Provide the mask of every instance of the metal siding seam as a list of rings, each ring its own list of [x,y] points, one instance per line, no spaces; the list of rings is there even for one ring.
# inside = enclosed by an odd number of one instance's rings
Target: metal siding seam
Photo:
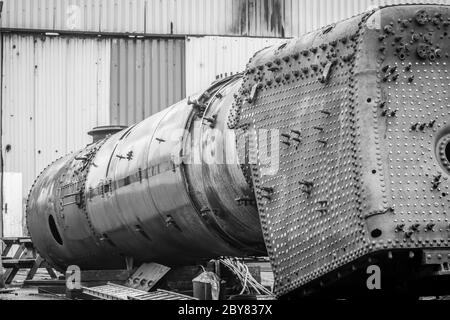
[[[118,106],[120,122],[121,122],[125,125],[128,125],[128,119],[126,110],[127,92],[128,87],[127,84],[126,72],[127,62],[126,58],[128,47],[128,41],[120,39],[119,44],[120,42],[119,51],[119,77],[118,81],[119,85],[118,90],[119,97],[118,102],[119,102]]]
[[[118,102],[118,85],[117,81],[119,78],[117,74],[118,72],[118,64],[119,66],[118,57],[118,51],[116,48],[118,45],[118,39],[113,39],[111,42],[111,49],[110,72],[110,107],[110,120],[111,124],[120,125],[119,121],[117,100]]]

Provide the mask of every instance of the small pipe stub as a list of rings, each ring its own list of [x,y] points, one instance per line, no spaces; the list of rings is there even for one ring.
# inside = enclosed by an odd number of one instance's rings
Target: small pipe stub
[[[105,138],[109,135],[111,135],[121,131],[127,128],[127,126],[113,125],[109,126],[101,126],[93,128],[92,130],[88,132],[88,136],[89,135],[93,137],[93,143],[94,143]]]

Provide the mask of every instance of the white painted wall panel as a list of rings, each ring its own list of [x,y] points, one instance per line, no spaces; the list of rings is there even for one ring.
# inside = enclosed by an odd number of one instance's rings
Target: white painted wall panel
[[[22,207],[22,200],[20,196],[22,189],[22,173],[5,172],[3,176],[4,193],[3,194],[4,198],[2,211],[3,219],[3,237],[21,237],[24,233],[24,217]]]

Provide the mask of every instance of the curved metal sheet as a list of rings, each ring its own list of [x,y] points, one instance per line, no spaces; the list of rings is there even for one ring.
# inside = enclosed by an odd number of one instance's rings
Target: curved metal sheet
[[[259,251],[263,254],[266,250],[262,245],[262,234],[259,228],[253,227],[259,224],[259,218],[256,209],[252,190],[245,179],[241,168],[236,150],[236,138],[234,130],[229,130],[226,125],[229,112],[234,100],[234,95],[242,85],[242,82],[239,77],[228,83],[216,92],[201,120],[195,122],[191,131],[193,136],[191,140],[199,142],[190,153],[199,152],[189,158],[189,163],[185,165],[190,187],[190,192],[198,207],[208,219],[209,226],[216,229],[223,239],[246,251],[254,253]],[[214,119],[214,124],[210,123],[211,119]]]
[[[183,101],[142,122],[107,139],[95,156],[87,178],[86,186],[87,214],[99,241],[118,254],[132,257],[140,261],[154,261],[170,265],[194,263],[199,260],[225,255],[242,255],[247,251],[257,252],[252,249],[244,250],[234,243],[230,243],[219,235],[216,230],[209,227],[199,209],[193,204],[189,190],[190,186],[186,179],[183,147],[187,143],[194,142],[189,138],[201,139],[189,132],[195,113],[193,107]],[[255,228],[254,233],[248,233],[247,238],[260,233],[253,220],[249,228]],[[254,241],[262,243],[261,236]]]
[[[59,269],[64,269],[69,264],[81,265],[85,268],[97,268],[102,266],[102,260],[107,259],[112,267],[123,266],[122,258],[98,241],[83,208],[83,189],[85,176],[84,172],[87,168],[83,160],[77,160],[96,149],[97,145],[92,145],[85,150],[69,155],[58,160],[43,171],[36,181],[28,198],[27,211],[27,225],[34,245],[44,259]]]

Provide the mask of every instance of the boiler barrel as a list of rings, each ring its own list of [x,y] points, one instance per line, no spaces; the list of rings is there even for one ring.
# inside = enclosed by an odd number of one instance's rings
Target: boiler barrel
[[[185,100],[133,126],[92,144],[80,151],[66,156],[56,161],[44,170],[34,183],[27,202],[27,225],[34,244],[42,256],[55,267],[63,269],[69,265],[77,265],[83,269],[111,269],[124,267],[127,257],[142,262],[156,262],[170,266],[194,264],[200,261],[221,256],[243,256],[265,254],[265,247],[251,183],[238,156],[235,132],[227,129],[227,120],[235,95],[243,82],[239,75],[216,83],[197,99],[195,103]]]

